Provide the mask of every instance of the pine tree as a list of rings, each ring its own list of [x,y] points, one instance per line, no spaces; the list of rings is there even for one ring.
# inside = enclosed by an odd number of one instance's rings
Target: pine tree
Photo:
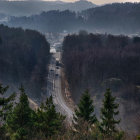
[[[14,92],[13,94],[12,94],[8,97],[4,97],[4,95],[7,91],[9,87],[8,86],[4,87],[1,83],[0,85],[0,137],[1,139],[5,139],[5,135],[6,131],[5,126],[5,121],[8,115],[11,111],[13,106],[13,103],[15,96]]]
[[[15,98],[15,93],[11,94],[10,96],[6,98],[5,96],[4,98],[4,95],[7,91],[9,87],[8,86],[4,87],[1,83],[0,85],[0,97],[1,95],[0,100],[0,119],[2,123],[4,123],[8,114],[9,114],[13,106],[13,102]]]
[[[91,98],[88,90],[86,90],[84,94],[82,96],[78,105],[78,107],[75,111],[74,120],[75,123],[77,123],[79,119],[83,119],[85,121],[89,122],[90,124],[94,124],[97,120],[95,115],[94,112],[93,100]]]
[[[112,137],[117,131],[116,126],[116,124],[119,124],[120,120],[115,120],[115,116],[119,114],[118,108],[119,106],[119,104],[115,103],[116,98],[111,95],[111,93],[110,89],[107,89],[105,95],[104,93],[103,108],[101,110],[101,124],[100,128],[102,133],[106,136],[108,137]]]
[[[29,108],[29,103],[27,95],[26,95],[23,87],[21,87],[20,90],[21,94],[20,96],[20,100],[19,102],[15,107],[11,113],[7,118],[6,123],[6,127],[7,129],[10,134],[10,139],[13,140],[27,140],[29,139],[29,135],[31,135],[32,128],[33,124],[32,118],[33,110],[31,110],[30,106]]]
[[[63,127],[64,119],[65,121],[65,116],[61,115],[61,114],[56,112],[55,105],[53,103],[52,96],[48,97],[50,98],[47,98],[46,102],[41,104],[40,110],[39,108],[37,113],[38,119],[38,121],[36,127],[37,129],[38,127],[38,132],[42,132],[43,134],[46,138],[56,134],[60,133]]]

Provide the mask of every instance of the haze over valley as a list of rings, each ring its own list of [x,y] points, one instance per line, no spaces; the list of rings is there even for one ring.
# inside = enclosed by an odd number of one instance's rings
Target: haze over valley
[[[133,3],[129,2],[123,3],[114,3],[110,2],[107,4],[103,3],[98,5],[93,2],[82,0],[73,2],[55,1],[0,1],[0,139],[5,140],[84,140],[139,140],[140,136],[140,44],[140,3]]]
[[[122,34],[126,34],[130,36],[139,35],[140,31],[140,15],[139,17],[140,9],[140,4],[138,3],[132,4],[134,3],[116,3],[114,4],[110,4],[81,11],[82,12],[73,12],[69,10],[62,11],[56,10],[45,12],[43,12],[37,15],[33,15],[28,17],[24,16],[20,17],[9,17],[9,19],[8,20],[3,22],[3,24],[5,24],[11,27],[21,27],[25,29],[34,29],[44,33],[49,32],[56,32],[62,33],[65,31],[69,32],[67,33],[72,33],[79,32],[79,30],[86,30],[90,32],[97,33],[101,33]]]

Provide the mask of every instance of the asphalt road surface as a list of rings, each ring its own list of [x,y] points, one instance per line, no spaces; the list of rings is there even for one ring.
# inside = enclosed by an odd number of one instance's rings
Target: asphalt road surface
[[[47,96],[51,96],[52,94],[54,105],[55,103],[56,109],[56,110],[64,115],[66,115],[67,120],[70,122],[71,122],[73,116],[73,112],[67,105],[62,95],[61,88],[61,68],[60,66],[56,66],[56,60],[61,60],[61,53],[59,52],[57,52],[53,54],[50,61],[49,69],[49,73],[47,79]]]

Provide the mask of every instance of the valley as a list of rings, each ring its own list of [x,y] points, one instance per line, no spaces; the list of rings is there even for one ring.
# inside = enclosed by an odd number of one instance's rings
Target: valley
[[[140,48],[140,2],[126,2],[110,3],[101,5],[97,5],[90,1],[83,0],[71,2],[57,1],[6,1],[0,1],[0,140],[140,140]]]
[[[58,38],[56,39],[55,37],[55,41],[54,43],[54,38],[49,40],[52,47],[50,47],[51,56],[49,66],[49,71],[47,79],[47,90],[46,95],[42,96],[44,97],[44,96],[48,97],[51,96],[53,97],[53,101],[56,107],[56,109],[57,111],[62,113],[62,114],[67,116],[67,121],[71,123],[73,116],[73,112],[71,108],[69,108],[69,107],[64,99],[62,92],[62,85],[61,81],[62,75],[61,76],[62,64],[61,58],[62,52],[62,43],[63,39],[65,36],[65,34],[61,34],[57,36]]]

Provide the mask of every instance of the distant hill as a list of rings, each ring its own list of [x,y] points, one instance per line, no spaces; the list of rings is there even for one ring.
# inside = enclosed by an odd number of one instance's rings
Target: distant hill
[[[43,12],[39,15],[35,15],[28,17],[11,17],[11,19],[7,24],[8,26],[17,27],[21,27],[25,28],[34,29],[43,32],[61,32],[65,30],[70,31],[68,32],[75,31],[81,29],[82,29],[83,22],[83,18],[80,16],[79,16],[74,12],[68,11],[70,10],[62,11],[55,10],[53,11]]]
[[[34,14],[38,14],[43,11],[58,10],[64,10],[79,11],[94,7],[96,6],[96,5],[90,2],[81,0],[83,1],[79,1],[72,3],[67,3],[60,1],[51,1],[53,2],[47,1],[0,1],[0,13],[4,13],[8,15],[17,16],[29,16]]]
[[[110,4],[99,7],[92,8],[87,10],[83,11],[81,15],[85,18],[87,26],[89,31],[94,31],[102,33],[108,32],[111,33],[122,34],[126,33],[133,34],[139,34],[140,32],[140,3],[113,3],[115,4]]]
[[[103,33],[119,34],[123,34],[136,35],[136,34],[140,35],[140,3],[117,3],[113,4],[110,4],[99,7],[91,8],[87,10],[85,10],[81,12],[76,13],[68,10],[64,11],[55,10],[53,11],[44,12],[40,14],[28,17],[22,16],[24,17],[12,17],[8,24],[10,26],[28,28],[35,29],[44,32],[64,32],[62,31],[66,30],[69,32],[74,32],[78,31],[82,29],[86,30],[90,32]],[[79,2],[74,3],[76,4],[81,3],[85,3],[85,1],[81,1]]]

